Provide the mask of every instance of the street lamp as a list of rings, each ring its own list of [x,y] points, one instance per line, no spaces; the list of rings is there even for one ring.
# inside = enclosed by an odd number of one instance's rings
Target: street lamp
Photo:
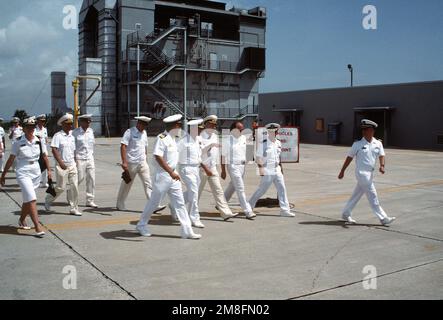
[[[353,87],[353,68],[351,64],[348,64],[348,68],[351,74],[351,87]]]

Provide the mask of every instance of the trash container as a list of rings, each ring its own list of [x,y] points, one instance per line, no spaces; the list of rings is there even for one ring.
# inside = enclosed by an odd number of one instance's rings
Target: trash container
[[[328,144],[333,145],[341,144],[340,143],[340,128],[342,123],[340,122],[334,122],[328,124]]]

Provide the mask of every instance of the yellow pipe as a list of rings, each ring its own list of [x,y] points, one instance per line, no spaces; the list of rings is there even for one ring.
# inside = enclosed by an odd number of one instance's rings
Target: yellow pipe
[[[72,81],[72,85],[74,90],[74,127],[78,129],[78,118],[80,114],[79,105],[78,90],[80,86],[80,80],[85,79],[94,80],[98,81],[98,86],[96,87],[99,87],[101,82],[101,77],[93,76],[84,76],[78,75],[75,80]],[[91,98],[95,91],[85,100],[87,101]]]

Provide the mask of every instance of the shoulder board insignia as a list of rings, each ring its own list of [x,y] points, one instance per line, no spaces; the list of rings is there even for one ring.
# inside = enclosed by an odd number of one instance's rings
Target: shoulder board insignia
[[[162,139],[166,138],[166,135],[162,134],[161,135],[160,133],[159,138]]]

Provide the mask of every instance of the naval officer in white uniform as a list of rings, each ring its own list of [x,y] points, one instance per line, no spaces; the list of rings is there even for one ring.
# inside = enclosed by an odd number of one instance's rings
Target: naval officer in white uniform
[[[347,223],[357,223],[351,216],[352,211],[362,196],[365,194],[374,213],[383,225],[390,225],[395,219],[395,217],[388,217],[380,205],[376,190],[373,181],[376,164],[378,159],[380,164],[379,170],[381,174],[385,174],[385,153],[382,142],[374,138],[375,130],[378,126],[376,122],[366,119],[361,120],[361,126],[363,138],[355,142],[352,147],[339,174],[338,178],[343,180],[346,169],[355,157],[356,159],[356,168],[355,173],[357,181],[357,185],[350,199],[343,210],[342,217]]]
[[[258,189],[251,197],[249,201],[250,205],[254,209],[259,199],[265,194],[272,184],[274,184],[277,190],[278,197],[280,208],[280,215],[284,217],[295,217],[295,215],[291,212],[284,178],[282,170],[281,159],[282,146],[280,141],[276,137],[280,128],[280,124],[272,123],[265,126],[266,127],[268,135],[258,146],[256,154],[256,162],[258,166],[261,179]]]
[[[213,196],[216,203],[216,208],[220,213],[221,216],[225,221],[238,215],[238,213],[233,213],[229,207],[228,203],[224,195],[224,191],[220,181],[220,176],[217,169],[217,165],[220,159],[220,144],[218,134],[216,130],[217,126],[218,117],[214,115],[210,115],[204,119],[204,124],[205,128],[200,135],[200,140],[202,151],[202,163],[210,170],[206,172],[203,170],[200,171],[200,175],[201,181],[199,189],[199,198],[200,198],[207,182],[208,182]]]
[[[201,235],[193,233],[191,222],[187,212],[182,189],[180,177],[176,170],[179,155],[176,140],[181,130],[183,115],[175,115],[164,119],[166,131],[157,137],[153,152],[155,159],[154,181],[152,193],[137,225],[137,231],[143,236],[150,238],[151,234],[147,226],[151,216],[158,207],[164,195],[168,194],[172,206],[175,210],[177,217],[181,224],[181,236],[185,239],[200,239]]]
[[[242,209],[247,219],[253,220],[256,216],[247,200],[245,190],[244,178],[246,167],[246,157],[247,141],[246,136],[242,134],[244,127],[241,121],[236,121],[230,126],[231,134],[227,137],[223,138],[222,151],[222,159],[221,166],[222,170],[221,174],[221,178],[225,180],[226,178],[226,166],[231,180],[224,193],[225,199],[229,202],[235,191],[238,198]]]
[[[147,162],[148,140],[146,130],[152,119],[146,116],[134,117],[137,122],[136,126],[129,129],[125,132],[121,142],[121,158],[123,171],[128,173],[131,180],[127,184],[123,179],[118,192],[116,208],[120,211],[125,211],[126,207],[125,203],[136,176],[138,175],[141,179],[146,197],[149,200],[151,196],[152,188],[150,168]],[[159,208],[155,211],[159,211],[165,208],[165,206]]]
[[[203,119],[198,119],[187,122],[189,132],[182,138],[178,142],[179,161],[178,170],[179,174],[187,189],[184,194],[184,198],[187,205],[187,209],[193,226],[197,228],[203,228],[205,227],[200,218],[198,202],[199,201],[198,197],[199,187],[201,182],[200,175],[200,168],[210,175],[209,169],[202,163],[201,154],[201,150],[199,132],[198,126],[203,123]],[[174,211],[173,216],[176,217],[175,210]]]
[[[37,125],[35,131],[35,136],[39,137],[43,143],[47,146],[49,141],[48,138],[48,134],[46,126],[45,128],[46,120],[46,115],[42,114],[42,115],[37,116],[36,121],[37,119]],[[45,170],[42,174],[41,180],[40,187],[44,188],[48,188],[48,183],[47,170]]]
[[[15,141],[12,146],[11,154],[6,164],[5,169],[0,178],[0,184],[4,186],[7,172],[16,159],[16,178],[22,192],[23,203],[19,220],[18,227],[26,230],[30,230],[25,221],[29,214],[35,226],[36,236],[41,237],[45,234],[40,225],[38,215],[36,202],[37,198],[35,190],[39,186],[41,177],[41,172],[38,160],[42,153],[43,159],[47,167],[49,167],[49,161],[47,157],[47,152],[46,145],[42,143],[38,138],[34,136],[34,132],[36,123],[34,116],[24,120],[24,134],[20,139]],[[48,172],[49,178],[51,178],[51,173]]]
[[[1,126],[4,120],[3,118],[0,118],[0,173],[2,173],[4,168],[4,161],[6,144],[5,141],[5,132],[3,127]]]
[[[69,183],[69,192],[67,192],[67,196],[70,208],[70,213],[76,216],[80,216],[83,214],[79,211],[78,192],[78,173],[75,158],[75,152],[76,148],[75,139],[72,134],[73,116],[72,114],[66,114],[58,120],[57,124],[63,128],[54,135],[51,144],[52,152],[55,159],[56,165],[55,171],[56,175],[55,197],[50,194],[47,194],[45,204],[45,209],[50,212],[52,203],[66,190]]]
[[[20,125],[20,119],[17,117],[13,117],[11,121],[12,125],[9,130],[8,135],[9,139],[11,140],[11,144],[13,143],[20,138],[23,134],[23,129]],[[16,168],[16,162],[14,162],[12,166],[12,168],[15,172]]]
[[[73,130],[73,135],[75,139],[76,147],[75,153],[76,157],[76,162],[78,174],[78,186],[86,179],[86,207],[96,208],[98,207],[95,203],[95,167],[94,154],[95,138],[93,129],[90,127],[92,116],[91,114],[86,114],[78,117],[80,127]]]

